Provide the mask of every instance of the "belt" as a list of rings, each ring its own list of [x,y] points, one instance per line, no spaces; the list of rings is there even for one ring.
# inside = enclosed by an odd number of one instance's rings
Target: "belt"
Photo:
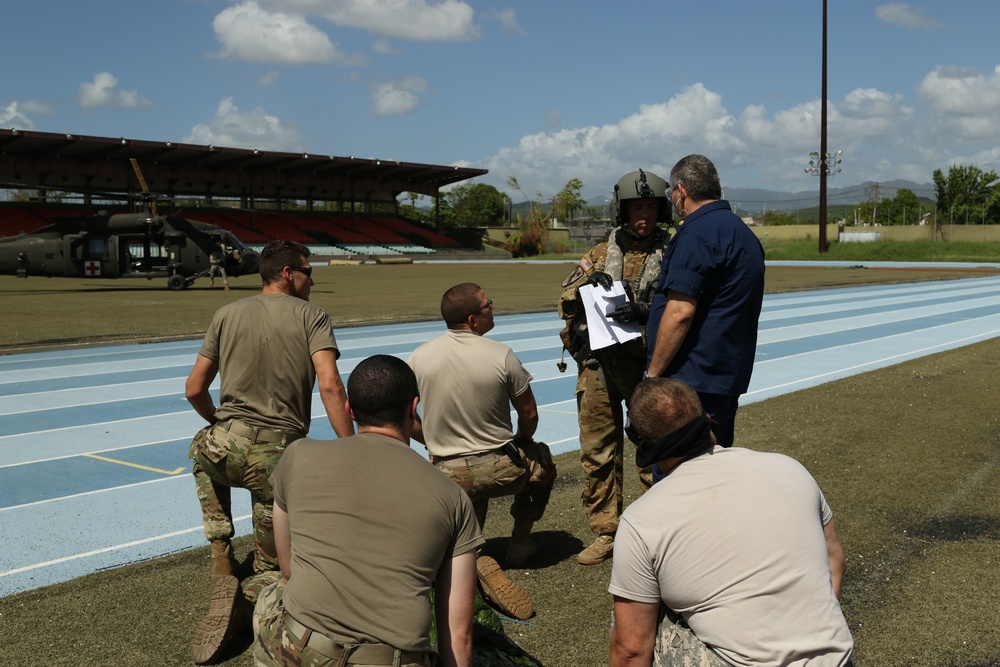
[[[505,444],[495,449],[482,452],[465,455],[454,455],[446,457],[434,457],[434,464],[447,468],[467,467],[495,461],[503,455],[503,451],[509,445]]]
[[[335,641],[325,635],[310,629],[297,621],[286,611],[283,617],[285,628],[299,637],[299,649],[309,648],[333,660],[340,660],[345,652],[349,652],[345,665],[408,665],[412,664],[427,665],[427,654],[423,652],[401,651],[386,644],[344,644]]]
[[[261,442],[278,442],[282,444],[286,444],[298,439],[302,436],[293,432],[265,429],[253,427],[237,419],[231,419],[215,424],[224,431],[249,439],[252,443]]]

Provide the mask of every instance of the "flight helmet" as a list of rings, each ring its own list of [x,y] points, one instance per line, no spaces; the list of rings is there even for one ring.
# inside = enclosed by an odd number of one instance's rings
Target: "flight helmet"
[[[645,172],[641,169],[624,175],[615,185],[613,194],[614,222],[616,226],[627,225],[627,208],[623,201],[630,199],[653,197],[657,199],[659,204],[657,218],[657,224],[669,223],[670,219],[670,201],[667,193],[669,185],[665,180],[651,172]]]

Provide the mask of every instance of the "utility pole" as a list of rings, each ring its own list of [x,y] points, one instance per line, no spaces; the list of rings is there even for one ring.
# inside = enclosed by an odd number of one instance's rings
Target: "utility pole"
[[[820,153],[824,160],[828,159],[827,140],[827,0],[823,0],[822,35],[822,96],[821,105],[821,138]],[[819,215],[819,243],[818,250],[820,254],[826,253],[828,249],[827,238],[827,174],[826,163],[820,170]]]

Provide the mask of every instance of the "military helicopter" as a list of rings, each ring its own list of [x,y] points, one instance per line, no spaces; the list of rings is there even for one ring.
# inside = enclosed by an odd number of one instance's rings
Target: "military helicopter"
[[[229,231],[215,225],[175,216],[156,215],[155,196],[150,194],[137,164],[133,163],[149,205],[147,212],[61,218],[37,231],[13,237],[0,237],[0,274],[14,274],[20,277],[37,276],[120,278],[166,278],[169,290],[182,290],[209,273],[211,253],[223,249],[225,272],[230,276],[257,273],[259,256]]]

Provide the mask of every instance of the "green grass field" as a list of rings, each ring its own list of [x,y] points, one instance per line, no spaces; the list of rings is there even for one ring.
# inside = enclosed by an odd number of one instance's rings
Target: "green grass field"
[[[785,453],[801,460],[821,484],[837,518],[849,562],[842,604],[856,641],[857,667],[910,664],[973,667],[1000,664],[1000,627],[995,618],[1000,589],[1000,424],[995,395],[1000,362],[1000,338],[746,406],[737,419],[737,445]],[[10,667],[45,665],[190,665],[190,635],[208,604],[208,550],[204,547],[0,599],[0,663]],[[575,452],[558,457],[559,476],[546,516],[537,526],[541,554],[533,567],[508,573],[531,593],[538,614],[527,623],[505,622],[506,632],[549,667],[606,664],[611,600],[606,591],[612,564],[579,567],[574,555],[592,539],[580,506],[581,473]],[[192,335],[204,330],[213,310],[227,300],[256,292],[256,280],[241,277],[232,293],[198,288],[175,294],[151,285],[109,281],[101,285],[3,277],[0,286],[9,315],[1,344],[10,348],[44,341],[92,341],[138,336]],[[567,266],[535,265],[338,267],[318,270],[315,298],[341,322],[435,318],[436,300],[445,287],[463,280],[478,280],[498,304],[498,313],[551,308]],[[972,275],[967,273],[843,270],[768,271],[768,291],[863,283]],[[504,502],[493,504],[486,527],[487,551],[502,559],[511,524]],[[226,665],[251,666],[249,654],[236,651]],[[639,484],[630,470],[625,486],[633,496]],[[238,542],[243,556],[250,550],[245,537]]]
[[[209,288],[203,279],[187,290],[175,292],[166,289],[164,280],[53,278],[0,276],[0,296],[3,300],[5,326],[0,328],[0,352],[51,345],[81,344],[140,339],[156,339],[204,334],[215,310],[228,301],[257,293],[261,289],[258,275],[231,279],[232,292]],[[494,264],[447,264],[318,266],[313,275],[316,282],[310,299],[327,310],[338,327],[372,323],[439,319],[440,295],[450,286],[467,281],[478,282],[496,303],[496,314],[553,310],[561,291],[560,283],[572,268],[572,264],[547,264],[513,261]],[[997,269],[894,269],[828,268],[818,267],[770,267],[766,276],[766,289],[771,292],[926,279],[932,280],[995,274]]]

